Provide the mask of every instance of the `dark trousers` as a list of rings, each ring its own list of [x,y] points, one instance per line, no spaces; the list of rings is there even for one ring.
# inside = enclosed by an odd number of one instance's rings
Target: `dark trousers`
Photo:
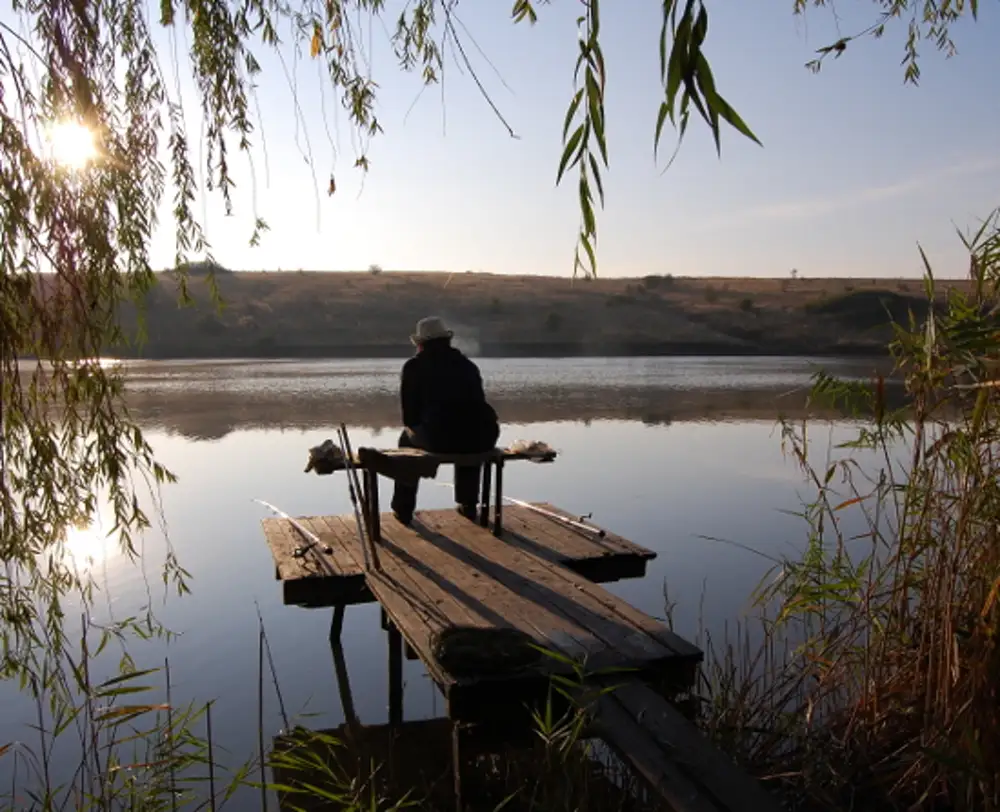
[[[464,508],[471,519],[479,500],[479,491],[481,480],[481,466],[459,466],[455,465],[454,490],[455,502]],[[396,479],[394,483],[394,490],[391,506],[392,510],[402,518],[410,519],[416,508],[418,488],[418,481],[408,482]],[[417,448],[428,450],[426,439],[418,429],[415,437],[404,430],[399,439],[398,448]],[[487,448],[492,447],[492,442]]]

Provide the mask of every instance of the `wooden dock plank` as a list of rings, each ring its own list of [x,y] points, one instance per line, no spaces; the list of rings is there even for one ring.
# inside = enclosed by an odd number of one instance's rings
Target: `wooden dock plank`
[[[434,649],[435,634],[444,629],[471,625],[480,628],[514,628],[527,635],[540,646],[578,661],[584,659],[589,670],[633,669],[653,673],[684,669],[701,658],[700,651],[676,637],[662,624],[628,607],[624,602],[574,572],[543,557],[497,540],[490,532],[449,510],[418,517],[410,528],[392,520],[383,527],[382,571],[368,574],[369,588],[445,694],[453,716],[462,717],[461,708],[501,699],[510,683],[542,680],[552,673],[567,673],[570,669],[558,659],[543,658],[532,671],[515,677],[501,674],[459,675],[449,673],[437,659]]]
[[[650,550],[612,532],[594,525],[596,529],[604,530],[604,536],[589,541],[606,550],[609,555],[633,555],[641,558],[650,559],[655,557],[655,553]],[[504,509],[504,521],[510,510],[527,513],[534,517],[538,517],[540,521],[533,523],[533,527],[544,528],[549,535],[556,536],[563,534],[570,534],[581,538],[581,533],[566,527],[531,510],[518,505]],[[533,502],[535,506],[547,511],[574,521],[579,522],[581,518],[547,502]],[[587,520],[586,524],[593,524]]]
[[[556,559],[578,559],[606,555],[606,547],[598,542],[602,540],[595,535],[592,541],[579,533],[569,530],[551,532],[547,525],[554,525],[556,521],[548,519],[519,506],[505,506],[503,512],[503,538],[509,542],[523,545],[526,541],[529,549],[538,550],[543,549],[547,551]]]
[[[477,567],[464,546],[433,528],[415,523],[414,527],[406,527],[393,520],[383,527],[383,543],[380,548],[385,556],[381,572],[369,574],[370,588],[397,626],[440,684],[449,685],[456,681],[437,664],[432,647],[434,633],[453,626],[472,626],[480,628],[514,628],[530,634],[539,644],[574,659],[604,648],[605,644],[592,632],[578,627],[550,607],[532,607],[532,612],[524,612],[524,600],[508,582],[493,579],[491,572]],[[488,531],[454,514],[456,521],[472,532],[498,543]]]
[[[330,516],[298,517],[299,522],[332,548],[329,554],[313,547],[301,558],[292,557],[293,550],[307,543],[286,519],[263,518],[262,527],[273,557],[278,578],[283,581],[284,603],[311,607],[330,606],[370,602],[374,599],[365,582],[362,553],[352,515],[341,517],[344,521],[333,522]],[[567,528],[557,521],[520,506],[507,506],[504,511],[505,526],[504,542],[573,570],[592,581],[600,583],[644,576],[647,562],[656,556],[654,552],[607,532],[603,538],[583,534]],[[419,511],[416,517],[433,522],[436,515],[458,515],[452,510],[438,511]],[[383,513],[381,519],[384,528],[396,522],[390,513]],[[565,513],[545,503],[544,509],[559,513]]]
[[[336,581],[340,578],[341,569],[337,562],[319,548],[313,547],[300,557],[294,555],[295,550],[307,544],[307,540],[284,519],[267,518],[262,520],[262,525],[275,562],[276,577],[282,582],[285,603],[298,603],[298,585],[312,583]],[[327,543],[334,541],[319,534],[322,540]]]
[[[306,527],[313,530],[322,539],[329,542],[333,548],[333,561],[339,573],[364,573],[363,556],[354,517],[350,517],[350,521],[331,521],[335,518],[347,520],[347,517],[315,516],[301,520]]]
[[[453,546],[465,553],[466,560],[473,568],[503,584],[517,594],[530,597],[532,603],[551,609],[577,626],[588,630],[601,642],[590,650],[591,665],[596,668],[605,667],[603,653],[616,660],[622,655],[637,662],[695,653],[688,651],[675,651],[668,630],[656,621],[631,607],[604,590],[596,590],[600,595],[592,594],[591,583],[567,568],[553,563],[545,557],[498,543],[494,537],[453,512],[430,516],[424,523],[441,533],[444,538],[461,542]]]
[[[593,533],[575,529],[523,506],[506,506],[503,512],[503,538],[510,543],[527,547],[537,552],[550,550],[554,560],[579,562],[572,568],[594,581],[605,582],[618,579],[609,577],[593,577],[601,571],[613,572],[623,577],[642,577],[645,573],[646,563],[656,556],[654,552],[605,530],[603,536],[598,534],[603,528],[596,527]],[[539,508],[578,522],[579,518],[546,503],[534,503]]]
[[[779,805],[756,780],[741,770],[732,760],[716,747],[672,705],[638,680],[630,680],[597,700],[596,731],[677,812],[777,812]]]
[[[444,628],[457,621],[465,625],[489,628],[492,622],[475,611],[473,607],[461,600],[461,594],[450,588],[450,582],[441,573],[439,568],[446,568],[448,563],[435,556],[437,548],[425,541],[393,518],[383,525],[382,542],[379,547],[381,572],[369,574],[369,579],[384,576],[411,601],[422,607],[428,627],[433,631]],[[389,561],[383,560],[383,552]],[[336,521],[340,517],[329,517]]]

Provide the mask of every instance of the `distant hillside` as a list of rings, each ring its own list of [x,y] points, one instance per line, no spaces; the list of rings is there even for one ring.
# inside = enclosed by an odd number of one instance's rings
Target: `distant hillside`
[[[488,356],[831,354],[882,354],[890,336],[888,311],[897,319],[907,319],[907,311],[926,312],[922,284],[915,280],[688,278],[656,276],[639,279],[581,279],[460,273],[222,272],[215,277],[225,305],[216,311],[202,272],[188,278],[195,305],[179,307],[174,275],[164,272],[146,304],[147,343],[139,349],[109,348],[109,352],[151,358],[267,357],[393,357],[411,353],[408,337],[419,317],[440,314],[455,328],[460,346],[473,354]],[[126,322],[134,325],[134,312],[125,314]]]

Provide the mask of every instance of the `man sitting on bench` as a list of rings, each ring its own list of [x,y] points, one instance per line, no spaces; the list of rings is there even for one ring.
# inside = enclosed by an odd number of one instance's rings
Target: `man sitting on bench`
[[[500,433],[497,414],[486,400],[480,371],[476,364],[451,345],[452,333],[439,317],[431,317],[420,320],[411,339],[417,349],[416,354],[403,365],[400,394],[404,429],[399,440],[399,448],[418,448],[437,453],[482,453],[493,449]],[[459,511],[469,519],[475,519],[479,495],[481,465],[455,467],[454,494]],[[391,507],[395,517],[404,524],[411,523],[416,506],[418,483],[396,479]]]

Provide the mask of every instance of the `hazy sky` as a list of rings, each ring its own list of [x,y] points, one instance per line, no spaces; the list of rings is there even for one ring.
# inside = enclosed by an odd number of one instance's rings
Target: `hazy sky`
[[[653,164],[652,137],[661,92],[657,56],[660,4],[651,0],[604,3],[603,42],[609,75],[607,101],[610,166],[606,176],[607,207],[599,216],[599,258],[602,275],[786,275],[793,266],[803,275],[918,275],[918,240],[942,277],[966,273],[967,263],[954,228],[970,229],[1000,201],[1000,97],[994,84],[1000,71],[1000,6],[983,2],[980,21],[954,27],[959,54],[948,61],[929,43],[923,44],[920,86],[903,85],[901,61],[905,23],[891,28],[882,40],[864,39],[814,75],[803,64],[838,36],[838,20],[829,8],[794,17],[791,1],[709,0],[708,54],[720,89],[764,142],[762,149],[727,128],[720,161],[706,127],[694,117],[677,162],[661,175],[676,136],[667,126],[660,166]],[[246,160],[240,162],[237,217],[226,219],[215,197],[199,202],[217,260],[231,269],[363,269],[373,262],[390,269],[569,274],[578,216],[575,175],[555,188],[562,121],[570,96],[580,5],[566,0],[540,6],[537,26],[510,22],[510,2],[469,0],[458,5],[458,16],[503,77],[503,83],[467,37],[466,49],[480,77],[521,139],[511,140],[449,48],[445,85],[421,92],[420,78],[399,73],[387,39],[400,3],[390,2],[385,27],[376,20],[371,31],[379,117],[386,131],[366,151],[372,167],[362,187],[346,116],[320,82],[317,63],[304,54],[293,69],[302,121],[298,122],[290,80],[275,57],[261,58],[266,70],[258,93],[267,153],[255,151],[257,210],[272,226],[260,247],[249,247],[254,195]],[[851,34],[874,20],[873,0],[838,5],[840,31]],[[168,221],[155,244],[157,264],[170,264],[173,249]],[[187,105],[192,139],[198,138],[197,110]],[[333,198],[325,193],[331,170],[339,187]]]

